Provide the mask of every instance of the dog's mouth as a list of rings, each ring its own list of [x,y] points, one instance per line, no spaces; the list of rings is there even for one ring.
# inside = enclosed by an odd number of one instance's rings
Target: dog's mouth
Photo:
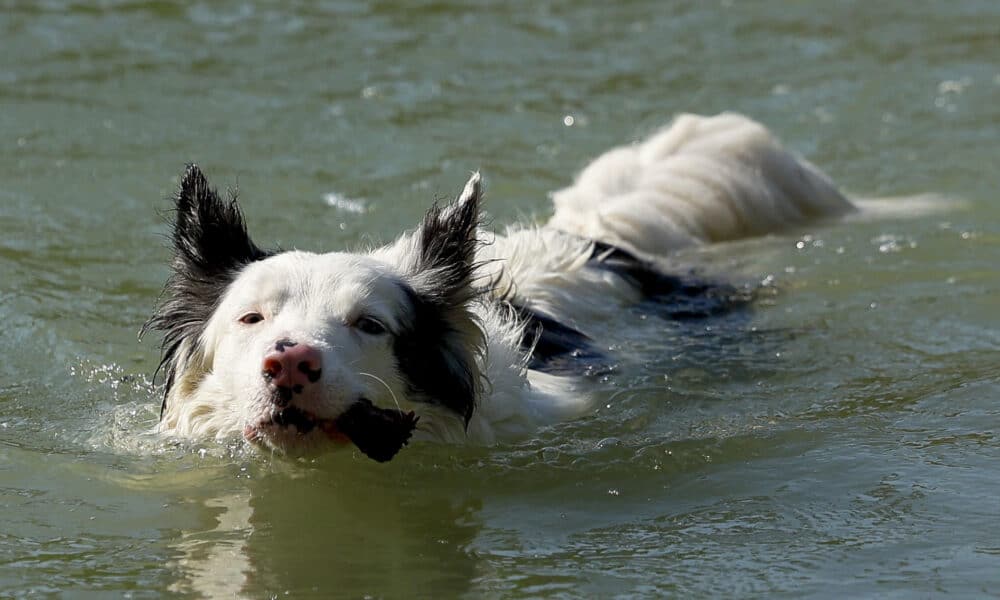
[[[304,435],[308,434],[318,426],[324,424],[333,425],[332,421],[324,419],[318,419],[315,415],[294,407],[289,406],[273,414],[269,422],[263,424],[288,429],[295,428],[295,432]]]
[[[288,446],[294,445],[298,438],[302,438],[314,432],[323,433],[333,441],[342,442],[348,441],[346,437],[338,432],[334,419],[321,418],[312,413],[294,406],[287,406],[271,413],[255,423],[247,425],[244,430],[244,438],[251,442],[269,443],[273,445]]]
[[[369,400],[361,398],[335,419],[323,418],[295,406],[286,406],[244,429],[244,438],[251,443],[264,444],[287,452],[306,445],[306,438],[325,438],[338,445],[352,442],[366,455],[379,462],[386,462],[395,456],[408,442],[419,418],[414,413],[376,407]]]

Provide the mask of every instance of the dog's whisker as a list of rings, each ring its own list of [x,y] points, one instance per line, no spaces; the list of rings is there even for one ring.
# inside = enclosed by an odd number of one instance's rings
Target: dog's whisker
[[[395,394],[389,385],[381,378],[373,374],[359,371],[358,372],[359,375],[366,376],[376,380],[384,386],[391,396],[396,407],[402,412],[402,409]]]

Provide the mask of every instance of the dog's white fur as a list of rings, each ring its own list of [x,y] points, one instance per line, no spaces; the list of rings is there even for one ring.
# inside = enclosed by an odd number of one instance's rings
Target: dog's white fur
[[[396,282],[403,279],[416,290],[433,287],[439,273],[416,264],[421,239],[414,231],[388,246],[361,254],[285,252],[246,265],[226,289],[198,340],[185,340],[179,348],[176,371],[158,430],[178,436],[223,438],[242,433],[273,411],[260,369],[263,353],[284,337],[307,342],[323,351],[323,376],[319,386],[300,400],[312,414],[333,419],[361,395],[380,407],[397,407],[420,415],[416,438],[487,444],[587,410],[576,380],[527,370],[528,354],[521,348],[523,323],[496,296],[500,295],[583,331],[613,305],[639,301],[639,291],[612,271],[587,268],[595,239],[647,256],[663,255],[680,247],[758,235],[812,219],[836,216],[852,210],[852,205],[816,167],[783,148],[763,126],[741,115],[727,113],[711,117],[684,115],[643,142],[611,150],[588,165],[571,186],[554,194],[555,214],[544,227],[513,228],[500,235],[481,233],[473,280],[478,286],[490,281],[489,292],[463,300],[451,319],[450,340],[470,355],[478,392],[477,406],[468,423],[452,410],[412,394],[392,352],[392,335],[368,335],[353,325],[362,316],[373,317],[391,332],[406,326],[411,302]],[[299,436],[286,431],[271,431],[265,444],[279,448],[324,445],[322,433]],[[444,218],[467,202],[478,201],[479,177],[476,173]],[[265,321],[249,327],[238,320],[249,311],[261,312]]]
[[[615,148],[592,162],[577,178],[573,185],[552,195],[556,210],[549,226],[651,255],[662,255],[682,247],[760,235],[814,219],[838,216],[853,210],[853,205],[839,192],[827,176],[809,162],[787,151],[764,126],[739,114],[725,113],[712,117],[682,114],[669,126],[639,144]]]

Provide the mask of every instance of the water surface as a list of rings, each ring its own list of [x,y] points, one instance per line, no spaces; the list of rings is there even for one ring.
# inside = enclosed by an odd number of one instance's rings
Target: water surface
[[[994,2],[624,2],[614,5],[554,0],[526,4],[453,0],[253,3],[0,1],[0,366],[0,595],[327,597],[811,596],[976,596],[995,592],[1000,579],[1000,387],[998,145],[1000,131],[1000,6]],[[135,340],[168,272],[164,212],[185,162],[197,161],[220,187],[238,187],[255,237],[263,244],[325,251],[384,242],[415,223],[431,201],[453,195],[474,168],[487,177],[489,213],[496,225],[547,218],[547,197],[601,150],[645,135],[680,111],[715,112],[729,109],[760,119],[857,197],[937,193],[936,211],[848,221],[677,254],[672,263],[772,286],[751,312],[683,325],[631,310],[606,343],[620,360],[614,376],[594,383],[603,400],[592,414],[517,443],[484,449],[418,444],[384,467],[350,453],[293,463],[213,444],[173,446],[146,433],[156,421],[156,339]]]

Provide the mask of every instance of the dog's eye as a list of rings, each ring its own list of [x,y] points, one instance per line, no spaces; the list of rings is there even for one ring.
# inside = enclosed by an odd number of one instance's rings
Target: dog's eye
[[[244,315],[239,318],[239,322],[248,325],[252,325],[260,322],[264,320],[264,317],[260,313],[252,312]]]
[[[367,316],[361,316],[355,323],[355,327],[359,330],[370,335],[380,335],[386,333],[387,331],[386,327],[379,321],[374,318]]]

